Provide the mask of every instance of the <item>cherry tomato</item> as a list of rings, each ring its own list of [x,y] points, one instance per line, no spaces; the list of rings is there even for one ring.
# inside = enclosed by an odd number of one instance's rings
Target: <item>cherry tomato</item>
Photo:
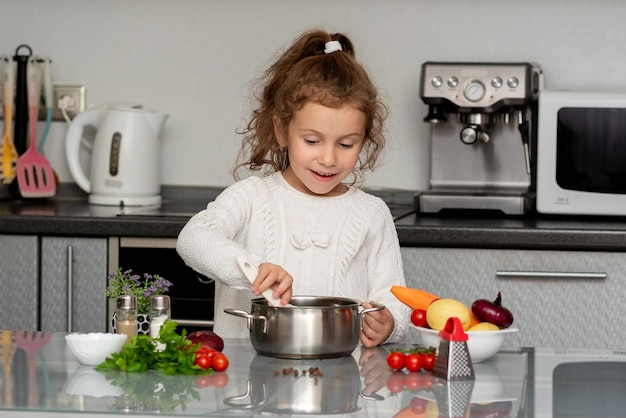
[[[435,354],[422,354],[422,366],[425,370],[430,371],[432,371],[434,367],[435,359]]]
[[[200,347],[196,352],[197,356],[198,354],[207,355],[213,350],[214,352],[214,349],[211,349],[207,347]]]
[[[203,375],[201,376],[197,376],[195,380],[195,387],[200,389],[201,388],[205,388],[211,386],[213,386],[213,376],[209,375]]]
[[[402,371],[394,371],[388,378],[386,384],[387,388],[391,393],[396,394],[402,392],[404,388],[405,384],[406,374]]]
[[[208,369],[212,367],[212,363],[211,359],[206,353],[198,352],[197,351],[194,363],[204,370]]]
[[[406,376],[405,383],[405,387],[410,391],[416,391],[422,389],[422,373],[408,373]]]
[[[411,399],[410,404],[410,410],[415,414],[424,414],[426,410],[426,406],[428,401],[422,398],[418,397],[415,397]]]
[[[227,357],[223,353],[219,352],[218,352],[213,355],[212,362],[213,369],[218,372],[224,371],[227,370],[227,369],[229,365],[229,361]]]
[[[406,356],[405,367],[411,372],[418,372],[421,370],[422,366],[422,356],[419,354],[415,353],[411,353]]]
[[[404,353],[397,351],[390,353],[387,358],[387,363],[392,369],[396,370],[400,370],[404,368],[405,364],[405,357],[406,357]]]
[[[219,352],[219,351],[213,348],[206,347],[202,347],[198,350],[201,351],[207,356],[211,359],[212,359],[215,354]]]
[[[422,309],[415,309],[412,311],[411,318],[411,322],[416,326],[428,328],[428,326],[426,318],[426,311]]]
[[[212,377],[214,378],[214,383],[216,387],[221,388],[225,387],[228,383],[229,381],[229,377],[227,373],[219,372],[215,373]]]

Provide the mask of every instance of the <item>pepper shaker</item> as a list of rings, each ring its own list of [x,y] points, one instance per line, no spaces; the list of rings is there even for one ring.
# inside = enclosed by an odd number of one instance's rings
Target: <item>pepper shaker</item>
[[[116,321],[116,329],[118,334],[123,334],[127,335],[127,341],[131,338],[137,336],[137,298],[133,295],[122,295],[117,298]]]

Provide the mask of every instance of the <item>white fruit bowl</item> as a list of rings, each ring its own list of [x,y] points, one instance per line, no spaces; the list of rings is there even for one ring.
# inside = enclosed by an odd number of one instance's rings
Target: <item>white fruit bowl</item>
[[[516,328],[505,328],[507,329],[484,331],[466,331],[468,338],[467,344],[472,363],[480,363],[490,358],[497,353],[504,343],[506,336],[519,330]],[[438,348],[440,342],[439,331],[422,327],[412,326],[419,331],[422,344],[426,347],[433,347]]]
[[[109,356],[114,353],[119,353],[126,340],[127,336],[123,334],[101,333],[72,333],[65,336],[66,343],[74,355],[82,364],[91,366],[100,364]]]

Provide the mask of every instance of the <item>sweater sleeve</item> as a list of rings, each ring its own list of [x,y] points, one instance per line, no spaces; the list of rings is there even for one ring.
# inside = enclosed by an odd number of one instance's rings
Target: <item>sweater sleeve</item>
[[[370,300],[376,302],[384,304],[393,315],[395,324],[392,332],[386,343],[399,342],[403,340],[407,334],[410,317],[410,309],[393,295],[390,290],[393,285],[405,286],[405,280],[399,242],[393,218],[388,207],[383,201],[377,199],[378,203],[375,207],[375,213],[371,220],[374,226],[371,231],[371,235],[368,240],[368,295]]]
[[[260,258],[253,254],[249,254],[243,245],[237,240],[249,223],[251,212],[251,203],[257,194],[254,180],[245,180],[236,183],[223,191],[214,201],[208,204],[206,209],[201,211],[192,217],[180,232],[177,242],[177,252],[188,266],[194,270],[210,278],[218,280],[230,287],[241,289],[250,289],[250,284],[245,278],[238,266],[236,259],[240,254],[246,254],[255,263],[260,264]]]

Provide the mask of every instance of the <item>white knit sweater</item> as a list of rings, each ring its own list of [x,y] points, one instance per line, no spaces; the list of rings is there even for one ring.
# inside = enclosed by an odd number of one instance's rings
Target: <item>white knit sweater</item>
[[[200,273],[216,280],[214,331],[224,337],[249,337],[246,320],[223,312],[226,307],[250,312],[250,299],[256,297],[250,290],[251,285],[239,268],[236,259],[239,254],[247,254],[255,263],[270,262],[282,266],[293,278],[293,295],[335,296],[382,303],[389,308],[395,318],[395,328],[387,342],[401,341],[406,334],[410,315],[408,307],[397,300],[390,291],[392,285],[406,286],[397,234],[389,207],[380,199],[351,186],[346,193],[335,197],[322,197],[305,194],[293,188],[280,173],[261,178],[253,176],[238,182],[224,190],[206,209],[193,216],[178,236],[177,251],[188,266]]]

